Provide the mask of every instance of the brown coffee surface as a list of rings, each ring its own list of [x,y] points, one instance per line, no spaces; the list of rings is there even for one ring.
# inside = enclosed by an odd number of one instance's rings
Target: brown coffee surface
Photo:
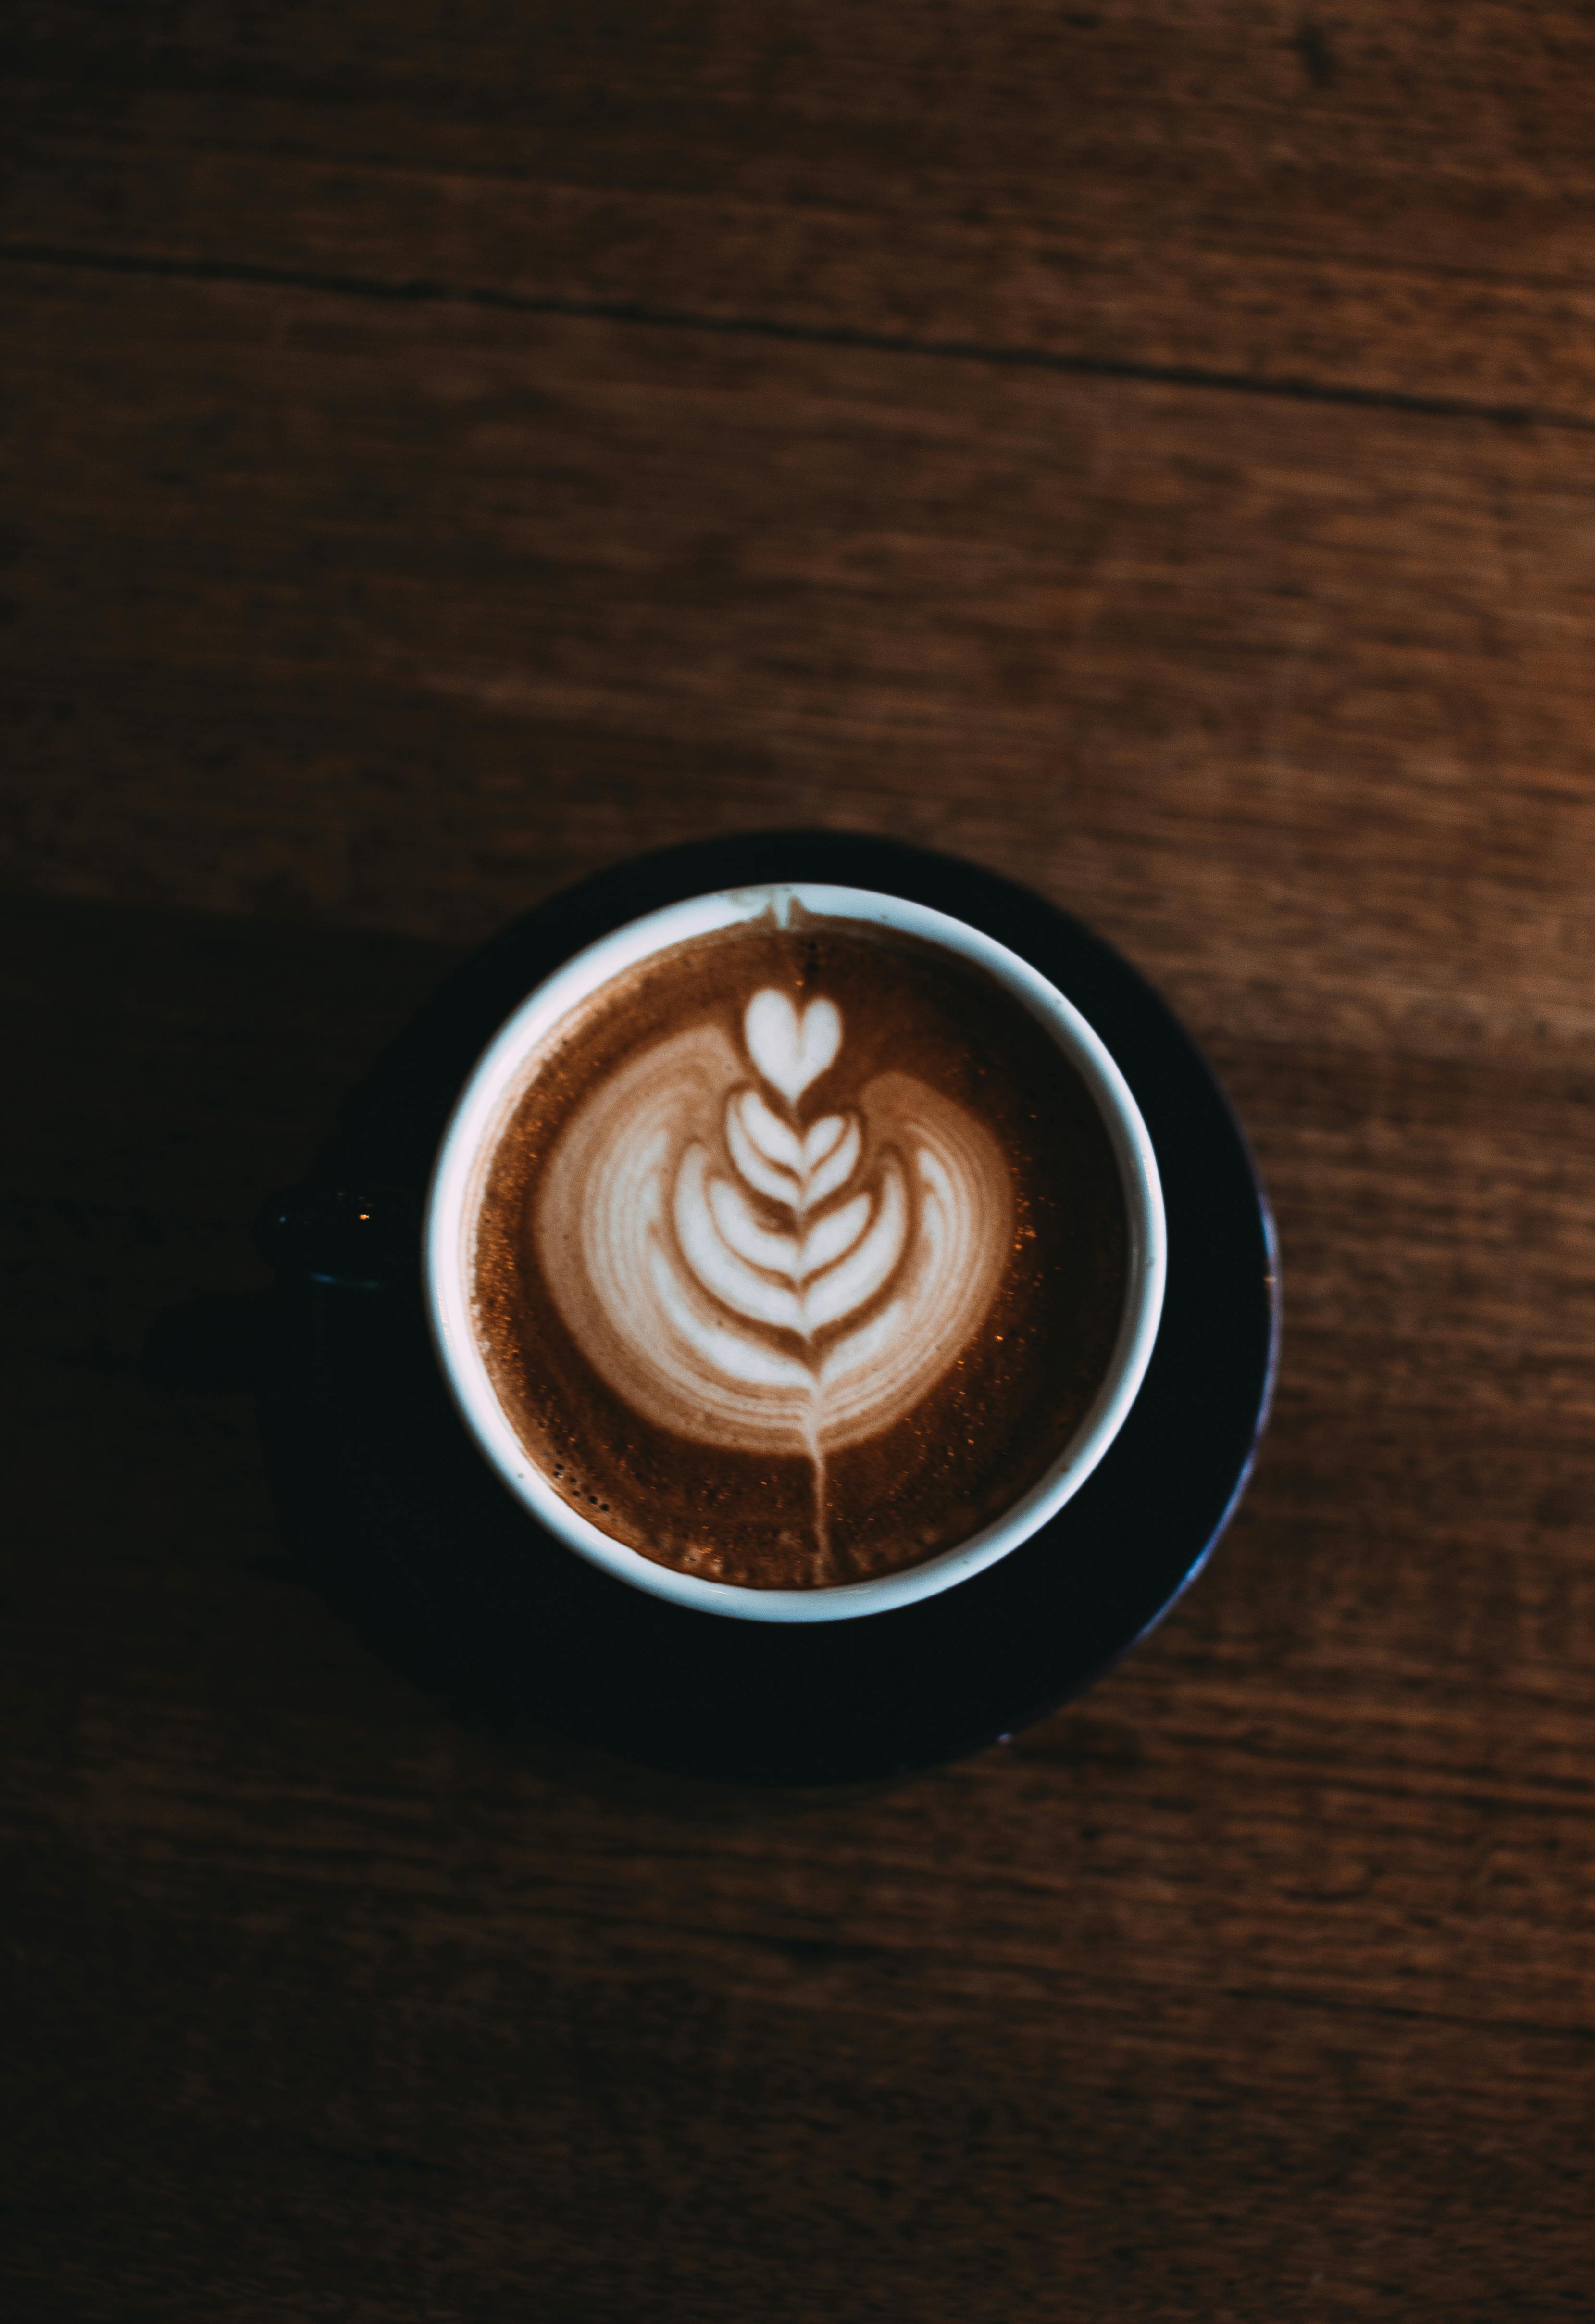
[[[683,1572],[756,1589],[824,1587],[911,1567],[981,1530],[1037,1483],[1066,1448],[1102,1386],[1123,1312],[1129,1231],[1107,1131],[1084,1082],[1039,1021],[976,965],[919,938],[797,910],[676,945],[621,975],[565,1019],[544,1046],[497,1136],[475,1231],[475,1326],[494,1387],[530,1457],[567,1503],[618,1541]]]

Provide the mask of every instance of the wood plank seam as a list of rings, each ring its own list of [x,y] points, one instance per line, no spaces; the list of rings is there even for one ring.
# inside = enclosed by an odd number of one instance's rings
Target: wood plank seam
[[[424,279],[396,280],[229,262],[195,261],[32,244],[0,244],[0,263],[79,269],[162,280],[288,289],[398,304],[471,306],[481,309],[842,349],[1218,392],[1519,429],[1536,428],[1595,434],[1595,420],[1559,410],[1228,371],[1067,354],[1023,346],[936,339],[842,327],[825,328],[760,316],[721,316],[628,300],[613,301],[538,295]]]

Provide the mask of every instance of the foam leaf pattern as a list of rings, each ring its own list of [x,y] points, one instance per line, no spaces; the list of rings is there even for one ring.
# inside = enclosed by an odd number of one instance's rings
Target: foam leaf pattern
[[[788,995],[769,988],[754,994],[742,1015],[740,1046],[720,1023],[694,1025],[630,1059],[589,1096],[564,1132],[543,1180],[533,1225],[543,1268],[567,1328],[610,1388],[652,1424],[687,1439],[757,1452],[807,1452],[815,1462],[904,1418],[945,1374],[990,1308],[1012,1245],[1013,1202],[1008,1170],[994,1139],[965,1108],[912,1074],[889,1071],[850,1089],[841,1014],[829,1000],[811,1000],[801,1015]],[[804,1120],[799,1101],[823,1073],[839,1101]]]

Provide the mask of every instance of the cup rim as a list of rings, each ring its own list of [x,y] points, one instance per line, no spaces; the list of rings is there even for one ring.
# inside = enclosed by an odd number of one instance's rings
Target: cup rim
[[[559,1543],[624,1583],[698,1612],[768,1622],[810,1622],[868,1617],[915,1603],[982,1572],[1029,1539],[1081,1489],[1113,1443],[1142,1384],[1160,1322],[1167,1268],[1167,1227],[1155,1151],[1139,1108],[1116,1063],[1079,1009],[1019,954],[956,917],[885,890],[800,881],[706,891],[644,913],[576,952],[526,994],[477,1059],[453,1109],[430,1176],[423,1231],[423,1286],[429,1328],[444,1379],[475,1443],[506,1488]],[[1125,1203],[1129,1244],[1124,1307],[1112,1357],[1092,1406],[1048,1471],[997,1518],[965,1541],[918,1564],[869,1580],[807,1590],[763,1590],[692,1576],[648,1558],[584,1518],[555,1492],[519,1439],[493,1387],[472,1321],[474,1228],[498,1135],[535,1075],[537,1050],[561,1020],[618,974],[672,945],[775,913],[783,921],[794,902],[811,914],[884,927],[937,944],[982,967],[1046,1028],[1088,1088],[1113,1147]]]

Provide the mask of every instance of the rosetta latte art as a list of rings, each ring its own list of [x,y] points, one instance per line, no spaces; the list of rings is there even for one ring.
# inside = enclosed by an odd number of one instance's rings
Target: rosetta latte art
[[[1007,1259],[1013,1221],[1009,1174],[995,1139],[962,1107],[904,1072],[885,1072],[826,1110],[804,1109],[815,1083],[848,1083],[843,1020],[832,1001],[814,999],[800,1013],[784,992],[768,988],[754,994],[742,1017],[744,1055],[718,1023],[704,1023],[666,1038],[616,1071],[577,1111],[549,1164],[536,1205],[535,1230],[542,1268],[567,1328],[611,1388],[646,1420],[683,1438],[759,1453],[805,1453],[814,1465],[817,1540],[825,1549],[826,1456],[902,1421],[948,1371],[988,1310]]]

